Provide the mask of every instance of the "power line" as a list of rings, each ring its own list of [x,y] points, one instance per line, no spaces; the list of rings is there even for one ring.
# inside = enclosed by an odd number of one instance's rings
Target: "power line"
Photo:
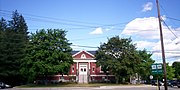
[[[164,25],[165,24],[169,31],[171,31],[172,35],[173,34],[177,39],[178,37],[169,27],[163,19],[160,20],[163,21]]]
[[[29,20],[33,21],[48,22],[56,24],[70,25],[74,26],[78,26],[92,28],[102,27],[109,26],[114,26],[118,25],[127,24],[128,22],[119,23],[113,24],[107,24],[105,25],[96,23],[92,23],[79,21],[70,20],[64,19],[55,18],[43,16],[34,15],[30,14],[27,14],[23,13],[24,15],[28,15],[25,17]],[[8,14],[8,16],[11,11],[4,10],[0,10],[2,12],[0,13],[5,12],[4,14]],[[96,24],[96,26],[94,25],[86,25],[89,24]]]
[[[117,26],[121,25],[129,23],[130,22],[125,22],[113,24],[110,24],[98,26],[86,25],[82,24],[70,23],[58,21],[53,20],[55,19],[52,20],[44,18],[41,18],[37,17],[39,18],[36,17],[26,16],[26,20],[28,20],[38,22],[43,22],[48,23],[46,22],[56,24],[68,25],[67,26],[69,25],[71,26],[75,26],[77,27],[67,28],[61,28],[66,30],[69,29],[67,30],[72,29],[74,30],[75,29],[81,30],[79,29],[88,29],[93,28],[91,29],[95,28],[93,29],[100,27],[104,28],[108,28],[109,27],[110,29],[110,26],[115,26],[119,25]],[[1,12],[5,15],[9,15],[7,16],[12,15],[6,12]],[[117,30],[120,28],[115,27],[117,28],[111,28],[111,30]],[[28,30],[32,30],[30,31],[35,30],[39,30],[37,29],[28,28]],[[123,28],[120,29],[123,30]],[[2,11],[1,9],[0,12]]]
[[[166,15],[166,18],[168,18],[173,20],[180,21],[180,20],[174,18],[168,17],[169,16],[165,9],[163,7],[161,4],[159,4],[161,8],[166,14],[167,15],[168,15],[167,17]],[[173,35],[177,38],[179,37],[169,28],[169,27],[163,19],[160,20],[163,21],[163,22],[166,26],[168,29],[169,30],[170,30]]]
[[[79,41],[92,39],[103,38],[108,37],[115,36],[117,35],[108,35],[110,36],[105,36],[97,37],[89,38],[77,39],[69,40],[72,41]]]
[[[21,13],[24,15],[35,17],[48,19],[55,20],[59,20],[67,22],[73,22],[78,23],[82,23],[85,24],[83,23],[88,24],[97,24],[99,23],[94,23],[86,22],[78,21],[65,19],[56,18],[44,16],[35,15],[26,13]],[[4,10],[0,10],[1,11],[3,12],[12,13],[12,11]]]
[[[170,17],[169,16],[168,14],[161,4],[159,4],[161,8],[165,13],[167,16],[165,17],[176,21],[180,21],[180,19],[178,19]]]
[[[176,21],[180,21],[180,19],[178,19],[166,16],[166,18],[171,19]]]
[[[40,18],[36,18],[28,16],[26,16],[26,20],[35,21],[42,22],[46,22],[47,24],[47,22],[55,24],[61,24],[66,25],[79,26],[83,27],[96,28],[94,26],[86,25],[79,24],[69,23],[63,22],[52,20],[44,19]],[[9,15],[10,14],[4,13],[5,14]]]

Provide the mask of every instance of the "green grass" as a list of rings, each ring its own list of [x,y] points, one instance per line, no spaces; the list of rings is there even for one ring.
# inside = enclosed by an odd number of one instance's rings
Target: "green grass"
[[[30,84],[19,86],[16,87],[21,88],[32,88],[35,87],[33,88],[44,87],[93,87],[108,86],[119,86],[130,85],[132,84],[119,84],[105,83],[96,83],[84,84],[70,83],[61,83],[57,84],[49,84],[45,85],[35,84]]]
[[[83,84],[69,83],[61,83],[59,84],[50,84],[44,85],[36,84],[38,85],[34,84],[30,84],[19,86],[16,87],[20,88],[26,88],[39,87],[97,87],[106,85],[104,84]]]

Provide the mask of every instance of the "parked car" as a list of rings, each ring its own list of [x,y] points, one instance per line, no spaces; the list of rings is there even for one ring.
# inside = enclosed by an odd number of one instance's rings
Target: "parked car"
[[[177,82],[178,84],[177,80],[169,80],[167,83],[167,85],[172,87],[177,86]]]
[[[13,87],[12,86],[4,83],[5,82],[0,82],[0,89],[9,88]]]
[[[5,88],[12,88],[12,86],[7,84],[5,84]]]
[[[157,80],[152,80],[151,83],[151,85],[157,85]],[[159,81],[159,86],[163,86],[165,84],[163,82]]]
[[[177,83],[177,87],[180,88],[180,80],[178,80]]]
[[[0,82],[0,88],[3,89],[6,87],[5,84],[6,83]]]

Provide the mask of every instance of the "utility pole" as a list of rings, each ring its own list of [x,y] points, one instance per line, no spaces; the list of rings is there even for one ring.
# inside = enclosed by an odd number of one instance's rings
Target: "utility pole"
[[[161,18],[160,13],[159,4],[158,0],[156,0],[157,9],[158,13],[159,26],[160,32],[160,36],[161,44],[162,56],[164,69],[164,86],[165,90],[168,90],[167,86],[167,82],[166,69],[166,65],[165,54],[164,49],[163,36],[161,22]]]

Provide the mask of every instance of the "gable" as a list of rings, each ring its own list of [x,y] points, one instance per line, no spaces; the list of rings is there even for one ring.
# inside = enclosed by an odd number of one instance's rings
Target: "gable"
[[[76,53],[72,56],[74,59],[94,59],[94,55],[86,51],[80,51]]]

